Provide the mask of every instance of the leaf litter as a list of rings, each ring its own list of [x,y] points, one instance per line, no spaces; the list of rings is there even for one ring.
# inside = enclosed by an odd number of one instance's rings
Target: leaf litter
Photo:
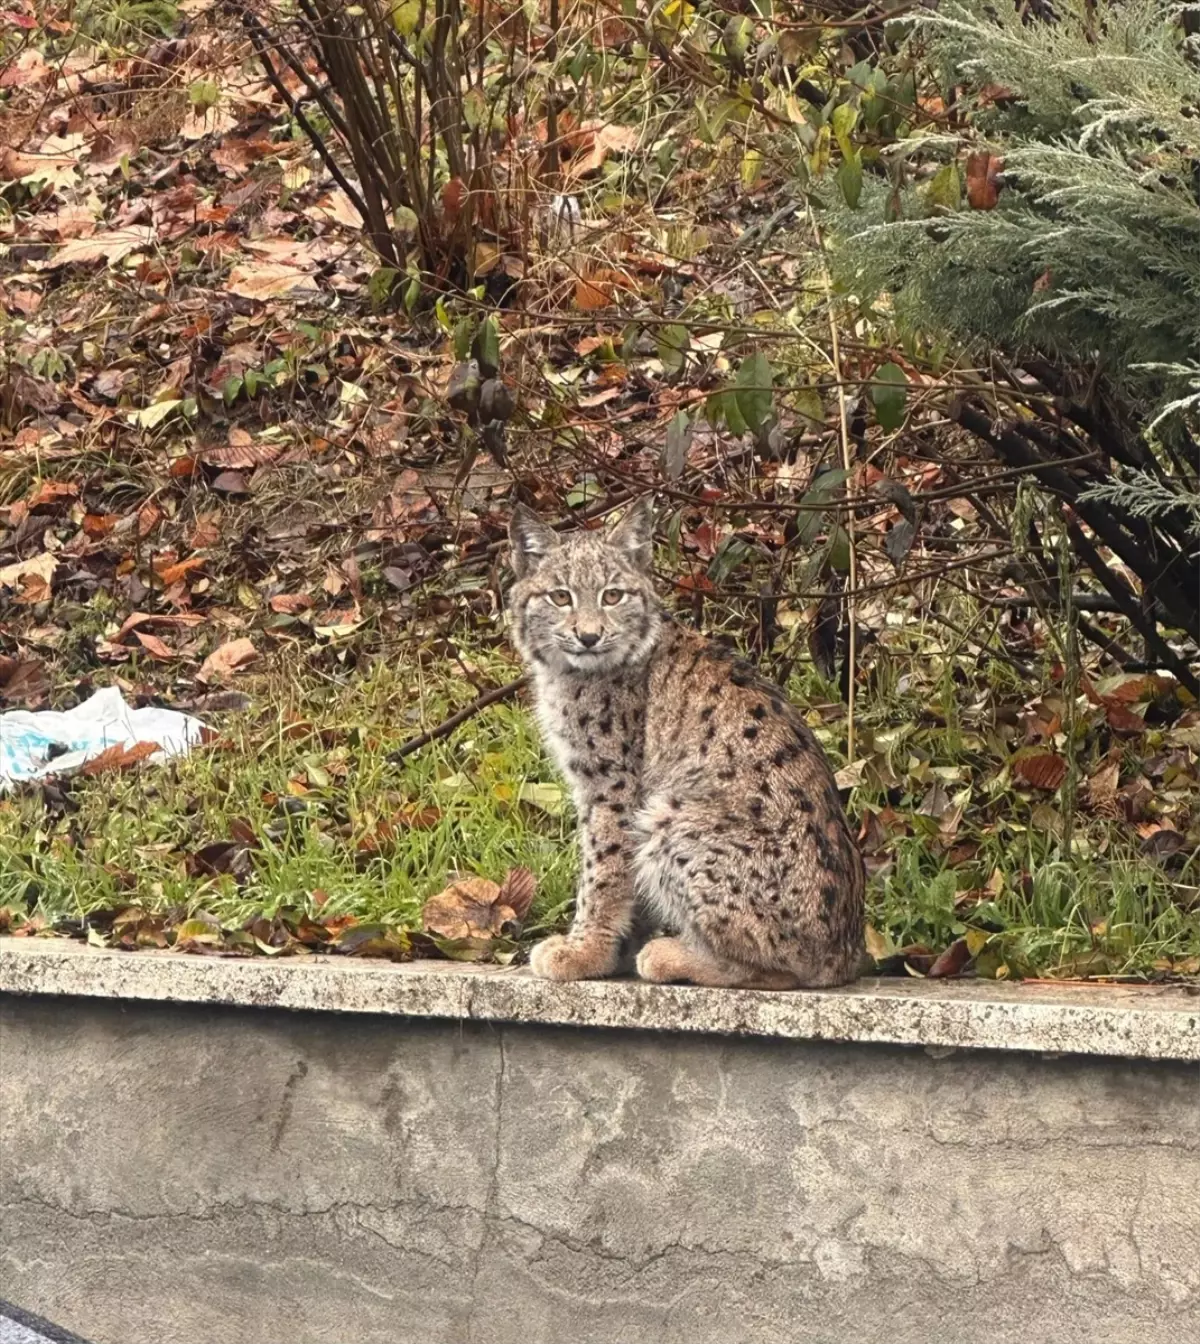
[[[211,709],[214,738],[158,786],[127,751],[84,776],[0,803],[0,834],[23,837],[0,869],[0,920],[7,932],[42,937],[58,926],[115,946],[176,946],[193,953],[514,956],[522,938],[562,921],[571,885],[570,814],[518,707],[413,761],[401,778],[382,764],[398,737],[513,675],[497,630],[496,560],[514,490],[553,513],[604,508],[644,483],[675,491],[665,535],[681,613],[747,644],[808,708],[858,822],[872,882],[871,954],[880,969],[935,975],[1165,974],[1196,969],[1199,711],[1172,679],[1090,667],[1070,705],[1045,624],[1011,604],[986,639],[967,622],[939,646],[913,573],[991,543],[972,503],[939,496],[953,474],[928,456],[921,391],[933,381],[897,349],[856,356],[853,422],[893,450],[846,475],[827,460],[836,441],[836,396],[823,360],[780,359],[777,332],[756,349],[735,333],[781,305],[799,272],[768,235],[748,271],[737,250],[760,233],[781,183],[770,164],[649,110],[651,124],[569,113],[561,118],[558,229],[545,241],[494,236],[478,249],[479,275],[520,279],[519,302],[487,332],[491,407],[512,410],[484,421],[484,377],[456,412],[446,398],[478,332],[470,308],[406,302],[407,277],[383,277],[354,206],[302,140],[238,34],[202,3],[148,86],[135,48],[114,52],[84,35],[65,52],[28,0],[17,0],[26,44],[0,58],[0,76],[23,132],[1,165],[18,186],[3,293],[16,369],[1,403],[9,436],[0,460],[0,707],[60,705],[110,683],[137,702]],[[856,513],[860,627],[888,693],[860,703],[860,748],[847,764],[844,709],[833,692],[846,637],[836,593],[849,551],[837,501],[869,498]],[[995,208],[1003,162],[974,152],[964,166],[968,209]],[[666,211],[643,195],[663,144],[711,158],[660,183]],[[1049,861],[1071,805],[1079,863],[1069,875]],[[546,124],[508,128],[509,151],[548,143]],[[531,868],[541,873],[534,907],[512,883]],[[452,181],[441,199],[448,219],[465,204]],[[773,513],[733,509],[744,498],[788,507]],[[162,817],[120,830],[150,800]],[[1091,881],[1101,894],[1081,904],[1067,890]],[[1064,933],[1060,912],[1088,905]]]

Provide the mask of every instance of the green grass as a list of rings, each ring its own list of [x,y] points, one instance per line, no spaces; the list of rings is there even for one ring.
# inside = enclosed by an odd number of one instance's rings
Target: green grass
[[[539,889],[524,932],[533,937],[567,920],[575,872],[574,821],[524,705],[500,704],[471,719],[452,736],[393,765],[386,756],[399,742],[435,723],[476,694],[456,662],[376,659],[363,674],[339,673],[282,656],[268,673],[244,679],[254,706],[245,712],[210,716],[219,738],[182,761],[74,781],[66,814],[28,787],[0,800],[0,903],[12,924],[32,910],[48,925],[78,923],[128,907],[169,913],[170,922],[201,915],[229,930],[281,914],[418,929],[422,903],[458,876],[477,875],[499,882],[511,867],[526,866],[537,875]],[[1136,851],[1126,832],[1110,823],[1080,818],[1069,863],[1046,818],[1052,802],[1014,788],[1005,771],[1005,752],[952,681],[912,675],[902,684],[882,658],[874,692],[860,704],[860,753],[869,764],[850,806],[857,819],[875,811],[897,823],[893,835],[873,847],[869,907],[873,949],[891,969],[927,969],[931,956],[966,937],[982,974],[1002,976],[1150,973],[1187,965],[1200,954],[1200,903],[1186,898],[1188,869],[1172,876]],[[808,668],[788,687],[808,713],[836,768],[843,763],[845,719],[830,688]],[[950,836],[944,819],[921,813],[936,785],[962,814]],[[210,847],[253,839],[241,873],[205,871],[197,856],[219,869],[233,850]],[[491,683],[509,679],[515,669],[492,652],[474,661]]]
[[[298,679],[282,668],[258,682],[255,703],[273,708],[212,717],[220,738],[182,761],[76,780],[71,796],[79,811],[56,820],[46,812],[39,791],[27,788],[0,802],[0,905],[33,905],[48,921],[79,920],[95,911],[130,905],[205,911],[231,927],[258,913],[271,917],[283,907],[414,927],[423,901],[457,875],[476,874],[500,880],[512,865],[529,865],[540,879],[531,927],[562,918],[573,880],[572,826],[526,712],[503,704],[465,725],[451,741],[434,744],[397,766],[386,756],[399,742],[473,697],[471,686],[445,669],[432,681],[420,667],[398,668],[379,660],[364,677],[341,683]],[[245,836],[256,838],[248,877],[196,873],[195,855],[210,845]],[[551,808],[521,801],[522,785],[547,786],[526,792]]]

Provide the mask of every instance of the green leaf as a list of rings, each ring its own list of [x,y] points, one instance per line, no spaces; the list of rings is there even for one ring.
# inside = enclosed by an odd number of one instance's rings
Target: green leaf
[[[722,37],[722,43],[727,54],[740,68],[754,34],[754,27],[750,19],[744,15],[733,15],[727,21]]]
[[[453,349],[456,360],[465,361],[469,356],[475,333],[474,321],[469,317],[464,317],[455,324],[453,331]]]
[[[850,549],[848,533],[844,527],[837,525],[831,532],[829,540],[829,557],[831,569],[839,573],[848,573],[850,565]]]
[[[731,433],[739,437],[749,432],[749,427],[746,422],[739,405],[736,392],[730,389],[718,395],[719,412],[723,417]]]
[[[182,399],[175,398],[153,403],[145,408],[131,413],[130,418],[133,423],[144,429],[152,429],[161,424],[177,410],[182,406]]]
[[[815,387],[810,386],[801,389],[793,395],[793,401],[796,411],[814,428],[824,428],[824,407],[819,390]]]
[[[907,380],[903,370],[893,363],[887,363],[875,371],[871,394],[878,422],[884,430],[893,431],[899,428],[904,421],[907,387]]]
[[[828,503],[837,489],[848,477],[846,470],[839,468],[821,473],[800,501],[795,541],[803,545],[813,541],[824,524],[826,514],[819,506]]]
[[[725,539],[718,547],[707,570],[707,577],[715,584],[720,584],[731,575],[749,552],[750,548],[746,541],[740,537],[734,535]]]
[[[744,190],[751,191],[758,183],[762,175],[763,155],[758,149],[751,148],[743,155],[740,167],[740,181]]]
[[[555,783],[527,782],[521,785],[518,795],[519,801],[538,808],[552,816],[560,815],[564,809],[564,797],[562,787]]]
[[[673,325],[660,329],[656,341],[657,355],[667,372],[676,374],[682,371],[686,362],[686,354],[690,344],[690,334],[687,327],[680,325]]]
[[[843,158],[836,175],[836,181],[849,208],[857,210],[861,196],[863,184],[863,175],[861,157],[860,153],[854,153]]]
[[[750,431],[757,433],[772,411],[773,401],[772,387],[774,372],[765,355],[760,350],[744,360],[738,370],[734,383],[737,406],[743,420]]]
[[[391,15],[392,23],[397,33],[402,37],[410,37],[416,30],[420,20],[421,12],[421,0],[402,0],[392,8]]]
[[[419,221],[415,212],[409,207],[405,205],[397,205],[393,211],[393,221],[396,231],[405,238],[415,237],[419,226]]]
[[[933,208],[952,212],[958,210],[961,204],[962,192],[960,174],[956,163],[949,163],[940,168],[931,180],[926,191],[926,199]]]
[[[199,919],[190,919],[178,925],[175,930],[177,943],[188,940],[206,944],[218,944],[221,940],[220,928],[205,920]]]
[[[566,495],[566,502],[569,507],[576,508],[592,504],[604,496],[604,490],[597,477],[589,473],[582,476],[577,485]]]
[[[389,296],[399,273],[395,268],[383,266],[373,271],[368,280],[368,295],[373,306],[380,307],[385,303]]]
[[[189,100],[193,107],[200,109],[207,109],[216,106],[220,98],[220,87],[214,82],[202,79],[193,82],[189,87]]]
[[[493,378],[498,374],[500,363],[500,349],[498,325],[494,316],[489,316],[483,322],[474,338],[472,352],[479,365],[481,372],[485,378]]]
[[[482,89],[477,86],[468,90],[462,99],[462,107],[464,119],[470,129],[474,130],[482,125],[489,111],[486,97]]]
[[[858,109],[850,103],[842,103],[834,108],[831,119],[832,131],[844,156],[850,157],[854,151],[850,136],[858,121]]]

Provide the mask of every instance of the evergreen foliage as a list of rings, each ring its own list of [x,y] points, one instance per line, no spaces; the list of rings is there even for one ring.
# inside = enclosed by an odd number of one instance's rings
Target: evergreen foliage
[[[1033,18],[1029,7],[999,0],[954,0],[917,21],[914,37],[943,73],[946,105],[957,85],[964,133],[900,140],[885,157],[890,181],[874,178],[857,211],[840,214],[837,265],[841,284],[867,302],[887,293],[901,327],[1020,357],[1031,353],[1103,374],[1140,422],[1191,420],[1200,405],[1200,38],[1187,32],[1200,26],[1200,5],[1154,0],[1054,0],[1054,14]],[[964,147],[1004,158],[998,199],[971,202],[955,158]],[[938,158],[950,161],[931,180],[917,169]]]

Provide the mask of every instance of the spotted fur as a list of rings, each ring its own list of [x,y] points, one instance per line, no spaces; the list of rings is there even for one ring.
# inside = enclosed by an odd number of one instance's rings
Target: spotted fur
[[[665,617],[650,578],[653,517],[648,499],[641,501],[612,529],[559,535],[519,505],[509,531],[516,579],[510,598],[514,638],[532,677],[541,732],[572,790],[580,821],[581,874],[572,931],[538,944],[531,959],[535,974],[562,981],[615,974],[626,950],[650,928],[667,931],[642,945],[635,964],[643,979],[758,988],[789,988],[846,983],[856,976],[862,949],[864,871],[825,757],[797,709],[751,667]]]

